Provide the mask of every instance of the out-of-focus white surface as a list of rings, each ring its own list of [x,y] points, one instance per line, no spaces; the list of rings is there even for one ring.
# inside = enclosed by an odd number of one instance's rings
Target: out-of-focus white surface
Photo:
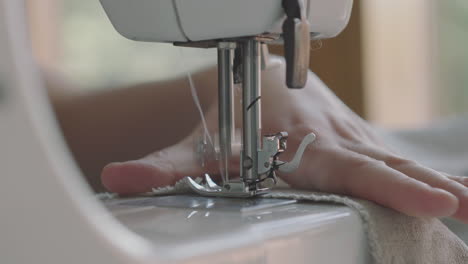
[[[25,10],[23,1],[13,0],[0,0],[0,164],[1,171],[0,198],[1,219],[0,224],[0,262],[9,264],[38,263],[77,263],[148,263],[150,258],[154,264],[154,252],[144,240],[121,226],[94,198],[73,162],[59,134],[59,130],[53,119],[53,114],[47,99],[46,90],[42,87],[37,68],[33,62],[25,25]]]

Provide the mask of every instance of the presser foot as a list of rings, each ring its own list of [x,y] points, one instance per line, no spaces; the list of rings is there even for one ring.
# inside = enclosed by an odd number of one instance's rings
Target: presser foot
[[[291,173],[298,168],[305,150],[316,138],[315,134],[311,133],[304,137],[291,161],[285,162],[278,159],[279,154],[286,150],[286,142],[289,135],[285,132],[281,132],[273,135],[268,135],[263,138],[263,149],[258,152],[259,164],[257,172],[258,176],[255,180],[250,183],[241,181],[229,181],[220,186],[214,182],[208,174],[205,174],[203,179],[195,180],[187,176],[184,179],[188,186],[196,193],[203,196],[216,196],[221,197],[244,198],[251,197],[265,193],[271,189],[276,183],[276,171],[287,173]]]
[[[197,181],[188,176],[184,178],[185,181],[191,189],[196,193],[203,196],[231,197],[234,198],[244,198],[251,197],[265,193],[269,188],[264,188],[260,189],[250,190],[250,187],[243,182],[231,182],[227,183],[223,186],[220,186],[215,183],[208,174],[205,174],[204,179]]]

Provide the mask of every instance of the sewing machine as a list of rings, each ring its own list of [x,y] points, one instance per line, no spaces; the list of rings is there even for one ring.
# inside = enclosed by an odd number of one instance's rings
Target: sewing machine
[[[260,85],[262,61],[264,66],[268,63],[267,43],[283,42],[286,62],[286,83],[289,88],[303,88],[307,80],[309,61],[310,40],[336,36],[346,26],[353,1],[345,0],[336,1],[316,0],[285,0],[281,1],[261,0],[257,1],[245,0],[232,1],[228,0],[174,1],[170,0],[129,2],[130,1],[100,0],[103,6],[117,31],[127,38],[140,41],[167,42],[186,47],[218,48],[218,80],[219,142],[218,146],[211,146],[206,142],[201,142],[197,149],[202,152],[211,149],[220,161],[222,181],[219,186],[206,174],[203,183],[195,182],[192,178],[186,177],[187,182],[195,192],[206,196],[247,197],[254,196],[267,191],[272,184],[276,183],[276,171],[291,172],[298,168],[302,156],[307,146],[315,140],[315,134],[309,134],[303,140],[292,161],[286,162],[279,160],[279,155],[286,150],[288,133],[278,131],[277,134],[261,136],[261,115],[260,111],[261,97]],[[232,155],[232,145],[234,134],[234,119],[233,86],[235,82],[242,85],[242,129],[240,163],[240,180],[233,180],[229,173],[229,160]],[[163,15],[153,15],[159,10],[164,10]],[[207,154],[199,153],[202,157]]]
[[[285,48],[287,85],[291,88],[301,88],[306,82],[310,39],[334,37],[347,25],[353,0],[234,0],[137,0],[100,0],[116,30],[128,38],[143,41],[169,42],[179,46],[211,48],[218,48],[219,106],[219,146],[210,146],[201,141],[198,147],[202,156],[207,149],[215,147],[221,166],[222,181],[216,184],[207,174],[202,181],[185,178],[196,195],[179,195],[98,200],[85,183],[66,147],[52,113],[42,81],[33,62],[28,40],[23,2],[15,0],[0,0],[0,130],[0,167],[2,171],[2,183],[0,187],[0,207],[2,218],[0,226],[0,259],[2,263],[168,263],[303,263],[313,261],[317,263],[366,263],[369,259],[366,240],[359,215],[347,207],[337,205],[302,203],[293,200],[267,199],[261,197],[276,181],[276,171],[290,172],[299,166],[302,154],[315,138],[312,133],[304,138],[291,162],[280,161],[279,155],[286,150],[287,132],[261,136],[260,102],[260,73],[263,59],[267,56],[266,43],[284,42]],[[232,154],[233,126],[233,87],[236,82],[241,85],[243,94],[241,175],[229,175],[227,161]]]

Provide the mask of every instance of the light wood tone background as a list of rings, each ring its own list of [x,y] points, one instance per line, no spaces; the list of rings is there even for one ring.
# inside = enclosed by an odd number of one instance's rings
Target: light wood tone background
[[[366,99],[365,103],[369,120],[381,126],[395,128],[416,128],[429,124],[437,115],[437,105],[438,99],[435,93],[438,85],[437,31],[434,16],[437,11],[434,5],[435,1],[419,0],[362,0],[362,46],[364,51],[363,56],[364,82]]]

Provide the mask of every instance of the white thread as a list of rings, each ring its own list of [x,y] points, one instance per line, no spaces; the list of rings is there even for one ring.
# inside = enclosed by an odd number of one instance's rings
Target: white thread
[[[196,88],[191,74],[187,67],[183,67],[184,70],[188,79],[190,88],[191,94],[200,116],[204,132],[204,140],[208,139],[208,142],[214,150],[215,146],[214,143],[210,134],[208,128],[204,114],[201,106]],[[183,59],[183,53],[183,52],[182,48],[179,48],[180,53]],[[184,60],[182,59],[179,61],[183,61]]]
[[[187,77],[189,81],[191,91],[194,102],[199,112],[201,120],[204,130],[204,136],[208,138],[209,143],[214,147],[214,143],[208,129],[206,121],[198,96],[193,80],[189,71],[187,71]]]

